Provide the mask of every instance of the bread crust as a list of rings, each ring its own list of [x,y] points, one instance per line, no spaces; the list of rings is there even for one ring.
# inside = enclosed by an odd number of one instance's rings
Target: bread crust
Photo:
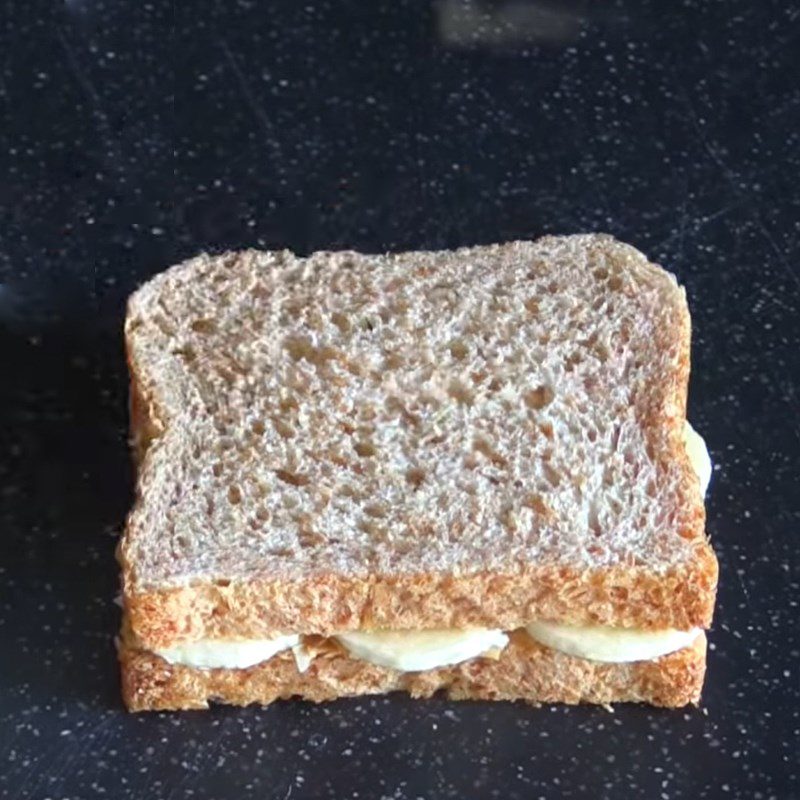
[[[314,580],[286,583],[270,579],[225,585],[206,583],[165,591],[126,595],[123,602],[137,640],[144,649],[156,649],[202,638],[265,638],[286,633],[329,635],[344,630],[385,628],[401,630],[480,627],[512,630],[539,618],[571,624],[617,625],[622,627],[686,629],[710,625],[718,563],[707,548],[699,548],[697,558],[683,569],[664,576],[628,569],[582,572],[529,565],[512,574],[370,576],[362,580],[335,575],[317,576]]]
[[[139,646],[151,650],[204,637],[266,637],[282,633],[330,634],[337,631],[368,628],[415,629],[469,626],[513,629],[539,618],[571,624],[595,624],[645,628],[676,628],[707,627],[711,624],[718,574],[717,560],[704,534],[704,509],[700,501],[691,510],[692,526],[684,534],[692,543],[693,558],[662,572],[634,565],[585,569],[511,562],[506,571],[442,574],[430,573],[343,575],[332,573],[310,575],[298,582],[262,576],[247,580],[188,583],[177,588],[147,587],[138,582],[132,557],[127,552],[128,536],[124,537],[117,554],[122,568],[124,605]],[[645,426],[672,440],[666,449],[682,462],[686,482],[695,480],[679,437],[685,412],[689,367],[690,322],[685,303],[675,324],[679,348],[677,363],[662,401],[645,409]],[[165,431],[164,409],[170,405],[159,395],[164,388],[150,380],[132,355],[131,330],[125,329],[131,381],[131,433],[140,466],[137,494],[143,493],[142,479],[147,471],[147,445]]]
[[[124,643],[120,647],[123,699],[129,711],[193,709],[205,709],[211,701],[237,705],[264,704],[297,696],[317,703],[342,697],[403,691],[418,699],[441,691],[452,700],[521,700],[527,703],[608,704],[619,702],[641,702],[664,707],[677,707],[699,702],[706,665],[706,637],[702,632],[689,647],[654,660],[622,664],[603,664],[569,656],[540,645],[523,632],[516,631],[498,658],[475,658],[458,665],[423,672],[403,673],[354,659],[338,649],[317,657],[305,673],[299,673],[290,650],[248,669],[199,669],[170,664],[156,655]]]

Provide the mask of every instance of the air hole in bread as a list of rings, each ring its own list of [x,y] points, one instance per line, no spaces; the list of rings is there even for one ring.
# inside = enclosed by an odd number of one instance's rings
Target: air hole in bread
[[[490,441],[482,437],[477,437],[473,443],[473,449],[487,457],[494,465],[501,467],[506,467],[508,462],[501,454],[497,452]]]
[[[339,330],[341,334],[345,335],[350,333],[351,325],[348,317],[344,314],[340,312],[333,312],[331,315],[331,321]]]
[[[228,490],[228,499],[231,504],[236,505],[240,503],[242,499],[242,493],[239,487],[235,485],[231,485]]]
[[[542,464],[543,473],[547,481],[552,487],[557,488],[561,481],[561,476],[547,461],[543,461]]]
[[[286,395],[279,400],[279,407],[282,412],[286,413],[290,411],[297,410],[299,409],[299,405],[297,401],[292,395]]]
[[[449,351],[452,357],[458,360],[464,360],[469,354],[469,349],[465,342],[461,339],[456,339],[451,342],[449,346]]]
[[[303,474],[281,469],[277,469],[275,472],[276,477],[280,480],[291,485],[298,486],[307,486],[310,482],[310,478],[306,475]]]
[[[185,345],[172,350],[173,353],[186,361],[190,363],[196,359],[196,353],[194,349],[189,345]]]
[[[426,475],[425,470],[419,467],[412,467],[407,470],[405,475],[406,481],[416,488],[419,488],[425,479]]]
[[[302,548],[311,548],[319,546],[325,543],[325,537],[321,534],[309,528],[302,528],[298,534],[298,542]]]
[[[231,582],[229,579],[217,579],[213,582],[215,586],[224,588],[230,586]],[[220,609],[220,613],[224,613],[221,611]],[[216,613],[216,608],[215,611]]]
[[[603,268],[598,268],[593,272],[593,276],[597,281],[602,281],[608,278],[609,273],[607,269]]]
[[[312,516],[306,512],[300,512],[293,517],[297,525],[298,540],[301,547],[310,547],[315,546],[324,542],[324,536],[313,527]]]
[[[272,421],[275,429],[280,436],[285,439],[289,439],[295,437],[295,431],[293,427],[279,418],[275,417]]]
[[[163,333],[169,338],[173,338],[176,332],[174,325],[170,322],[161,314],[158,314],[153,317],[153,322],[159,329]]]
[[[532,315],[538,314],[540,309],[539,301],[536,297],[531,297],[524,301],[524,306],[528,313]]]
[[[371,535],[373,537],[379,539],[385,539],[387,531],[386,527],[378,523],[372,519],[361,519],[358,524],[360,530]]]
[[[487,387],[490,392],[498,392],[503,386],[503,382],[499,379],[495,377],[490,382]]]
[[[545,407],[551,403],[555,396],[554,390],[550,386],[542,385],[524,393],[524,399],[527,406],[532,409],[539,410]]]
[[[223,466],[221,462],[215,462],[212,466],[212,473],[215,477],[219,477],[223,471]]]
[[[373,503],[364,507],[364,513],[371,518],[384,518],[388,513],[388,508],[385,504],[379,503]]]
[[[404,365],[404,358],[397,352],[391,352],[386,355],[384,359],[384,369],[389,370],[393,370],[398,369]]]
[[[252,422],[251,429],[256,435],[261,436],[265,433],[265,426],[262,420],[255,420]]]
[[[542,434],[548,439],[552,440],[554,437],[554,429],[552,423],[548,422],[544,422],[539,425],[539,429]]]
[[[500,519],[501,523],[511,534],[517,530],[518,526],[516,515],[512,507],[507,507],[500,512]]]
[[[607,284],[608,288],[612,291],[618,291],[622,288],[623,284],[622,278],[618,275],[614,275],[609,278]]]
[[[471,405],[473,401],[473,391],[460,380],[453,380],[448,385],[448,394],[458,402],[464,405]]]
[[[307,394],[311,379],[301,368],[296,367],[287,371],[283,380],[289,388],[302,395]],[[284,397],[292,397],[286,393]]]
[[[297,362],[304,358],[308,360],[314,348],[311,342],[307,337],[297,336],[291,336],[284,339],[284,347],[292,359]]]
[[[371,442],[363,441],[354,443],[354,448],[357,454],[362,457],[371,457],[376,455],[377,450]]]
[[[598,510],[595,502],[592,502],[589,507],[588,511],[587,520],[588,527],[591,533],[596,536],[600,536],[602,532],[600,524]]]
[[[488,372],[481,370],[477,370],[470,373],[470,377],[474,385],[478,385],[482,382],[488,377]]]
[[[547,269],[547,265],[545,261],[539,260],[533,262],[526,275],[527,280],[536,280],[540,278],[543,272]]]
[[[317,490],[318,496],[314,503],[314,508],[316,513],[322,512],[330,503],[333,493],[331,489],[325,486],[318,486]]]
[[[573,350],[567,357],[565,361],[565,370],[568,372],[573,372],[576,366],[581,363],[582,359],[581,353],[577,350]]]
[[[208,334],[213,333],[216,329],[216,323],[214,319],[210,318],[201,318],[193,321],[190,326],[192,331],[202,334]]]
[[[355,433],[356,427],[351,424],[345,420],[339,421],[339,426],[347,435],[351,435]]]
[[[374,406],[370,404],[366,404],[359,407],[358,414],[359,421],[369,423],[373,422],[378,416],[377,412]],[[360,431],[366,429],[370,431],[374,430],[374,425],[363,425],[358,427]]]
[[[550,515],[552,513],[549,507],[544,500],[541,495],[533,493],[528,493],[523,498],[522,505],[534,511],[537,515],[545,517]]]

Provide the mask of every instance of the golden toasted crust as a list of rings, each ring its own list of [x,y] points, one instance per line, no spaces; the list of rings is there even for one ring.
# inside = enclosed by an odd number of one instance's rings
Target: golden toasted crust
[[[341,697],[404,691],[415,697],[428,697],[441,690],[451,699],[522,700],[529,703],[589,703],[642,702],[665,707],[677,707],[699,702],[706,664],[706,638],[702,632],[691,646],[655,660],[622,664],[603,664],[565,655],[540,645],[523,632],[516,632],[499,658],[476,658],[458,665],[422,672],[402,673],[352,658],[336,647],[319,654],[305,673],[299,673],[291,652],[286,651],[261,664],[247,669],[198,669],[170,664],[154,654],[122,644],[120,648],[123,698],[130,711],[193,709],[207,708],[210,700],[236,705],[263,704],[293,697],[319,702]]]

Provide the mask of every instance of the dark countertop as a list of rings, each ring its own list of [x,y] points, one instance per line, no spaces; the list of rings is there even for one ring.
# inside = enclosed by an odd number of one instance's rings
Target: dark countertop
[[[800,798],[800,639],[798,628],[800,293],[800,105],[797,8],[785,3],[467,3],[247,2],[174,4],[68,0],[44,18],[41,4],[13,3],[0,25],[0,420],[0,796],[10,798],[503,798]],[[708,528],[720,559],[721,579],[704,705],[700,710],[534,708],[508,704],[414,702],[399,696],[314,706],[291,702],[269,708],[129,716],[120,707],[113,638],[117,626],[115,540],[131,498],[131,470],[126,449],[126,380],[120,332],[126,294],[149,275],[196,252],[246,246],[377,250],[451,246],[601,229],[629,241],[672,270],[686,286],[695,323],[690,418],[707,439],[716,467],[708,504]]]

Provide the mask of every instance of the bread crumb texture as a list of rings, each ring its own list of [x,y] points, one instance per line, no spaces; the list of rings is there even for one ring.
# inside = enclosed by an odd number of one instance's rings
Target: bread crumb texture
[[[393,254],[245,252],[195,258],[154,278],[130,298],[125,329],[131,379],[132,433],[139,464],[136,501],[120,549],[126,601],[134,631],[153,646],[234,629],[242,636],[289,631],[321,633],[358,626],[428,627],[459,622],[509,628],[541,616],[570,621],[681,627],[709,624],[716,583],[716,561],[704,535],[704,504],[681,441],[689,370],[690,323],[684,293],[673,277],[632,248],[605,235],[578,235],[449,251]]]

